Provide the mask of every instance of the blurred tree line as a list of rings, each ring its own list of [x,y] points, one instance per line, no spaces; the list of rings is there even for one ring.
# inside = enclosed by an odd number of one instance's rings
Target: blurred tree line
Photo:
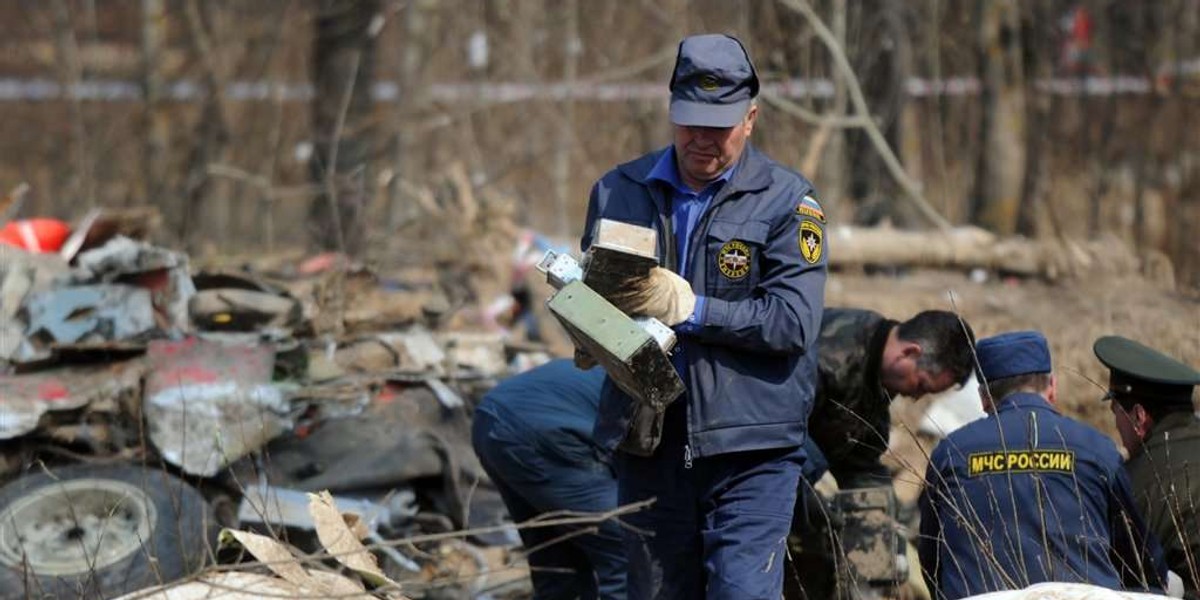
[[[22,212],[74,217],[90,206],[156,205],[163,213],[169,235],[191,251],[266,250],[297,244],[387,256],[404,249],[401,235],[419,200],[447,192],[446,173],[464,168],[475,191],[515,197],[519,220],[554,236],[574,236],[593,180],[615,163],[669,142],[665,89],[679,38],[694,32],[728,32],[746,41],[769,91],[754,143],[813,178],[835,222],[920,227],[973,223],[1003,234],[1084,239],[1115,235],[1146,254],[1170,257],[1181,284],[1200,287],[1200,142],[1195,115],[1200,108],[1200,0],[1159,1],[875,0],[635,0],[612,2],[565,0],[16,0],[0,3],[0,108],[0,185],[28,181],[34,190]]]

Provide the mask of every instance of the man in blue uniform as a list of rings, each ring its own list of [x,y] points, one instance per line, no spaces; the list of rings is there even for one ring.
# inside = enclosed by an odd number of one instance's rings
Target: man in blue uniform
[[[939,598],[954,599],[998,590],[1017,589],[1043,581],[1082,582],[1114,589],[1161,591],[1168,575],[1159,546],[1136,511],[1128,479],[1113,441],[1099,431],[1060,414],[1055,408],[1056,388],[1047,341],[1040,333],[1028,331],[998,335],[978,342],[977,352],[982,381],[981,398],[990,416],[951,433],[933,451],[921,500],[920,558],[930,590]]]
[[[628,314],[652,316],[675,328],[681,340],[673,358],[687,391],[665,411],[658,447],[639,448],[641,455],[618,451],[616,462],[621,504],[656,497],[655,505],[626,519],[643,534],[627,534],[631,598],[779,598],[785,546],[804,454],[802,450],[816,377],[815,345],[821,318],[826,274],[825,217],[808,180],[765,156],[748,143],[760,109],[754,104],[760,81],[741,42],[726,35],[698,35],[681,41],[670,83],[674,143],[610,170],[592,187],[582,248],[591,246],[593,226],[603,218],[657,229],[660,266],[607,297]],[[636,401],[607,382],[596,425],[596,439],[609,448],[626,447]]]
[[[522,522],[546,513],[559,511],[606,512],[618,505],[609,453],[593,442],[591,436],[604,375],[601,369],[577,370],[569,360],[556,360],[505,380],[486,394],[476,409],[471,440],[482,466],[496,485],[514,522]],[[597,533],[582,535],[565,527],[531,528],[518,531],[526,548],[531,551],[528,556],[536,600],[583,598],[588,599],[623,600],[626,596],[626,561],[619,525],[610,521],[599,524]]]

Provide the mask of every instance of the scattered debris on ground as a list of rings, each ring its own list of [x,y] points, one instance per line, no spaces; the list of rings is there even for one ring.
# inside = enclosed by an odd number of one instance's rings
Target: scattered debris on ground
[[[254,258],[212,267],[149,241],[157,222],[153,213],[92,211],[54,251],[33,252],[0,243],[0,584],[0,599],[55,589],[161,599],[343,594],[363,598],[527,597],[530,589],[516,534],[470,447],[470,421],[475,402],[498,380],[557,356],[570,355],[572,344],[543,304],[555,292],[533,268],[547,250],[569,251],[512,224],[507,210],[466,195],[447,207],[428,197],[429,210],[464,214],[449,229],[413,224],[410,234],[425,237],[426,263],[370,268],[337,254]],[[1101,368],[1088,358],[1092,338],[1116,332],[1151,341],[1188,362],[1200,360],[1200,300],[1150,285],[1135,272],[1057,281],[974,267],[970,273],[882,267],[871,258],[830,276],[827,305],[871,307],[897,319],[926,308],[959,309],[982,336],[1013,327],[1045,330],[1063,372],[1061,394],[1067,411],[1108,430],[1103,408],[1088,401]],[[936,438],[924,420],[925,401],[897,406],[891,458],[899,480],[919,480],[922,458]],[[50,536],[31,549],[26,526],[68,536],[114,528],[100,565],[58,560]],[[177,566],[146,575],[144,559],[182,535],[204,555],[169,558]],[[146,552],[129,552],[129,539],[151,540]]]
[[[152,244],[138,228],[110,226],[107,238],[96,229],[104,215],[91,213],[88,234],[73,236],[49,251],[31,252],[0,243],[0,561],[1,599],[51,591],[111,597],[159,584],[145,598],[189,598],[222,589],[231,599],[273,593],[387,598],[466,597],[526,595],[529,583],[502,503],[478,464],[470,447],[470,415],[477,398],[500,379],[551,357],[546,345],[509,333],[520,305],[500,286],[482,295],[468,278],[416,269],[385,275],[335,255],[303,258],[284,275],[251,265],[238,269],[195,269],[186,255]],[[143,562],[164,549],[151,545],[137,553],[136,539],[154,539],[155,532],[180,536],[202,551],[200,558],[148,578]],[[159,495],[190,498],[208,517],[200,519],[156,507]],[[100,564],[56,559],[54,547],[67,542],[102,554]],[[32,531],[49,532],[32,548]],[[523,234],[509,241],[514,248],[531,238]],[[459,281],[450,293],[442,280]],[[193,520],[207,529],[190,531]]]

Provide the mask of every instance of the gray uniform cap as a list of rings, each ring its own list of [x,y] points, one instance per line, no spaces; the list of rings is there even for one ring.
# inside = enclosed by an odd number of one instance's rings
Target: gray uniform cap
[[[754,67],[746,50],[736,38],[720,34],[690,36],[681,41],[669,88],[671,92],[670,117],[675,125],[725,128],[734,126],[746,115],[752,99],[759,93],[759,81]]]

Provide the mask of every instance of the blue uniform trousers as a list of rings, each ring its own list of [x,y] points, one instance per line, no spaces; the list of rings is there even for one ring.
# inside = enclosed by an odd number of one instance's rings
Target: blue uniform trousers
[[[617,507],[617,486],[609,465],[596,458],[592,447],[572,436],[560,436],[551,441],[539,439],[521,426],[481,411],[474,416],[472,439],[480,462],[497,487],[513,520],[518,523],[552,511],[606,512]],[[536,600],[581,599],[623,600],[626,596],[626,559],[619,525],[610,521],[600,524],[596,534],[571,535],[588,526],[521,529],[519,533],[526,548],[532,551],[528,556]]]
[[[656,497],[653,506],[625,517],[625,521],[641,532],[625,530],[630,568],[629,591],[630,599],[754,599],[777,600],[781,597],[786,547],[805,452],[799,447],[730,453],[689,460],[685,447],[684,402],[676,402],[667,412],[662,441],[654,457],[642,457],[618,453],[617,465],[621,505]]]

